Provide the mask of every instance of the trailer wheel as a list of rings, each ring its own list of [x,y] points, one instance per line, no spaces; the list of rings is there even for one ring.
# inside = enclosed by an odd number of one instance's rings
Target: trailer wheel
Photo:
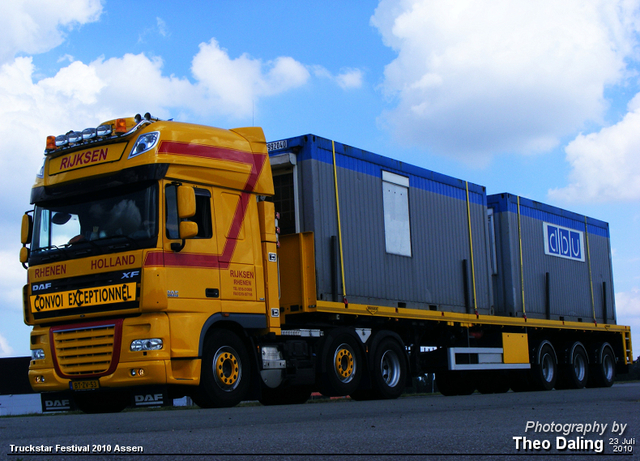
[[[609,343],[606,342],[598,347],[595,363],[592,364],[590,368],[590,377],[588,383],[589,387],[611,387],[615,379],[616,373],[616,361],[614,352]]]
[[[78,409],[87,414],[110,413],[118,413],[125,409],[129,403],[129,396],[127,393],[121,392],[97,393],[89,391],[76,393],[74,396],[74,400]]]
[[[321,393],[328,396],[345,396],[355,392],[359,385],[362,373],[362,356],[358,345],[353,337],[347,334],[341,334],[332,339],[325,353],[326,371],[322,374],[321,381]]]
[[[260,399],[259,400],[262,405],[269,406],[278,405],[301,404],[305,403],[311,397],[311,387],[307,386],[294,386],[282,388],[281,387],[274,389],[263,387]]]
[[[471,374],[463,371],[444,371],[436,373],[436,384],[440,393],[445,396],[464,395],[470,395],[476,390],[476,384]]]
[[[532,364],[531,374],[534,390],[550,390],[554,388],[557,380],[557,370],[556,355],[553,346],[548,341],[544,341],[538,348],[537,355],[538,359],[537,362]]]
[[[202,363],[201,380],[199,387],[192,397],[197,405],[205,408],[226,407],[233,407],[242,401],[248,393],[250,381],[250,360],[246,348],[238,336],[228,330],[216,330],[211,332],[205,341]]]
[[[379,345],[374,353],[374,359],[373,376],[375,389],[380,398],[387,399],[393,399],[397,398],[404,392],[406,380],[407,369],[404,354],[402,349],[397,342],[391,339],[385,339]]]
[[[586,385],[588,377],[588,360],[586,352],[583,345],[579,342],[577,342],[572,345],[569,359],[569,363],[562,368],[556,388],[573,389],[581,389]]]

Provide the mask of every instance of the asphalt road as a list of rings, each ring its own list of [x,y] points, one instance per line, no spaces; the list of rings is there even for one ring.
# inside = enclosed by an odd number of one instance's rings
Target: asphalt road
[[[301,405],[273,407],[250,405],[227,409],[195,409],[136,411],[102,415],[66,414],[0,418],[0,458],[17,460],[140,459],[168,460],[181,459],[340,460],[505,459],[640,459],[640,383],[624,383],[605,389],[599,389],[445,397],[438,395],[406,397],[393,401],[354,402],[349,399]],[[141,454],[122,454],[116,449],[143,449]],[[90,449],[93,455],[76,451],[65,453],[57,446],[73,450]],[[36,449],[52,451],[43,453],[27,453]]]

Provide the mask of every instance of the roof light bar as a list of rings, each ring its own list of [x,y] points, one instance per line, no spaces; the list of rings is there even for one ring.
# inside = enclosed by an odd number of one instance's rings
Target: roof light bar
[[[127,119],[123,118],[117,119],[114,124],[107,124],[101,125],[96,128],[85,128],[82,132],[76,131],[70,131],[65,134],[57,136],[47,136],[46,153],[51,154],[57,149],[82,143],[100,141],[104,138],[114,135],[118,136],[127,135],[158,119],[153,117],[148,112],[142,116],[138,113],[134,118],[136,126],[130,129],[127,128]]]
[[[94,138],[97,136],[97,132],[96,128],[87,128],[82,131],[82,136],[83,140],[89,140]]]
[[[116,120],[115,133],[118,134],[122,134],[127,132],[126,121],[125,119],[118,119]]]
[[[56,147],[60,147],[64,146],[68,144],[68,140],[66,135],[60,135],[55,137],[55,143]]]
[[[83,137],[82,132],[74,131],[71,132],[67,134],[67,138],[69,143],[74,144],[79,142],[82,141]]]
[[[102,125],[98,127],[97,126],[96,132],[98,137],[102,137],[110,135],[112,133],[112,129],[111,125]]]

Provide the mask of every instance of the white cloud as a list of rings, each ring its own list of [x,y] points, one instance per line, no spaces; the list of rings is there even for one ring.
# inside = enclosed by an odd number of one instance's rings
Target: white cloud
[[[565,202],[603,202],[640,200],[640,129],[640,93],[629,103],[629,111],[620,122],[613,126],[603,128],[599,132],[586,135],[581,134],[566,147],[566,159],[571,164],[572,170],[569,176],[570,184],[565,187],[549,190],[550,199]]]
[[[319,65],[311,66],[311,68],[316,77],[330,80],[334,82],[344,90],[360,88],[362,87],[364,74],[361,69],[353,68],[342,69],[338,75],[333,75],[329,70],[324,67]]]
[[[338,84],[342,89],[359,88],[362,86],[363,72],[359,69],[346,69],[337,76],[336,79]]]
[[[303,65],[289,57],[280,57],[265,64],[260,59],[253,59],[246,53],[235,59],[230,58],[226,50],[221,48],[214,38],[208,43],[201,43],[199,52],[192,61],[192,73],[198,81],[198,87],[202,90],[205,101],[200,101],[202,111],[209,106],[213,105],[229,115],[236,117],[245,117],[251,114],[257,98],[267,96],[271,96],[300,86],[306,83],[309,77],[309,73]]]
[[[9,345],[8,341],[1,335],[0,336],[0,357],[9,357],[13,356],[14,352],[13,348]]]
[[[18,257],[20,247],[19,240],[19,233],[16,233],[11,240],[10,250],[6,250],[0,251],[0,261],[3,261],[0,265],[0,290],[3,294],[3,302],[12,310],[22,312],[22,288],[26,281],[26,276],[27,272],[22,267]]]
[[[168,33],[167,28],[166,22],[161,18],[156,16],[156,20],[158,32],[161,36],[166,37],[169,35],[169,31]]]
[[[0,17],[0,30],[2,30],[2,40],[0,40],[0,64],[8,62],[18,53],[35,54],[45,52],[61,44],[65,38],[62,29],[70,29],[75,26],[97,21],[102,12],[101,0],[11,0],[3,2],[2,13]]]
[[[588,121],[600,121],[606,105],[603,96],[604,86],[620,82],[626,71],[625,59],[633,53],[638,19],[637,1],[581,0],[519,2],[489,0],[479,1],[382,0],[371,20],[381,33],[384,43],[397,51],[398,57],[386,67],[383,88],[387,96],[397,101],[397,107],[383,115],[382,120],[401,139],[412,144],[426,144],[435,152],[463,157],[471,161],[485,162],[492,153],[505,152],[529,153],[549,150],[557,145],[560,138],[579,129]]]

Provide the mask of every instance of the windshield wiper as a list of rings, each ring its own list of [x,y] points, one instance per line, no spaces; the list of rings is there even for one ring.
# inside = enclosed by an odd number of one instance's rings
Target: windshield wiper
[[[68,245],[57,247],[59,246],[53,245],[49,245],[48,247],[40,248],[37,251],[42,253],[38,255],[43,261],[49,261],[62,259],[63,254],[67,259],[69,255],[67,249]]]
[[[91,240],[91,242],[102,247],[102,244],[107,242],[111,240],[115,240],[124,239],[126,242],[108,244],[103,246],[107,246],[109,250],[121,249],[122,248],[127,248],[133,245],[137,248],[140,248],[140,245],[138,241],[126,235],[113,235],[111,236],[104,237],[97,239]]]

